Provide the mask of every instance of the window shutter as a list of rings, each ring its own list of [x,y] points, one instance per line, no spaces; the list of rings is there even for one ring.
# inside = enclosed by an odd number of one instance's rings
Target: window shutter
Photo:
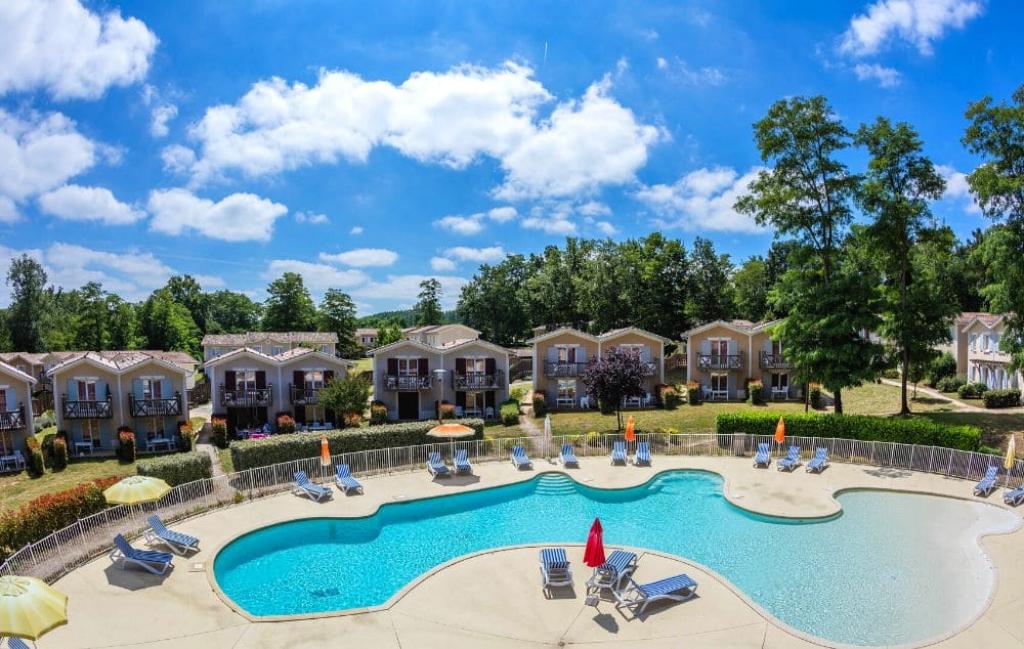
[[[334,377],[334,370],[324,370],[323,377],[324,375],[324,383],[326,384],[333,381]]]
[[[700,341],[700,354],[705,355],[710,355],[711,351],[711,340],[705,339]]]
[[[293,386],[300,388],[304,388],[305,378],[305,373],[300,370],[294,370],[293,373]]]
[[[568,348],[567,356],[567,360],[569,363],[573,363],[577,362],[577,347],[573,346]]]
[[[485,361],[485,368],[486,374],[490,375],[494,375],[496,372],[496,360],[493,358],[487,358]]]
[[[132,380],[132,392],[133,396],[136,400],[140,400],[144,398],[144,392],[143,383],[141,379],[136,378]]]
[[[72,379],[68,379],[67,384],[67,396],[68,400],[78,400],[83,399],[80,392],[80,386],[76,380]]]
[[[227,370],[224,375],[224,382],[226,390],[236,390],[236,371]]]
[[[464,408],[466,404],[466,393],[463,391],[456,391],[456,405]]]
[[[587,351],[586,347],[578,346],[574,348],[576,351],[575,362],[579,363],[583,363],[587,361]]]
[[[394,358],[387,358],[387,376],[397,376],[398,372],[398,359]]]
[[[419,358],[418,361],[418,374],[421,376],[425,376],[429,374],[429,363],[427,358]]]
[[[266,389],[266,375],[265,371],[261,370],[256,370],[255,375],[256,389]]]
[[[763,343],[763,351],[768,354],[771,354],[773,350],[773,342],[771,338],[766,338]]]
[[[455,370],[457,374],[462,375],[466,373],[466,358],[456,358],[455,363]]]
[[[4,398],[3,400],[6,404],[6,411],[13,411],[17,408],[15,391],[12,387],[8,389],[0,390],[0,393],[3,393]]]
[[[108,392],[107,391],[107,383],[101,380],[97,380],[96,385],[96,397],[95,397],[97,401],[102,401],[106,400]]]
[[[171,398],[172,394],[171,383],[169,379],[161,379],[159,382],[159,390],[160,388],[159,398],[164,399]]]
[[[302,405],[295,405],[293,409],[294,413],[294,419],[296,423],[302,424],[306,424],[305,413],[305,407]]]

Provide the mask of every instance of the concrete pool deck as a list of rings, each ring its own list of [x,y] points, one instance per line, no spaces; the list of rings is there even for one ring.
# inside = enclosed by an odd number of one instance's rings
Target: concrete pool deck
[[[137,569],[121,570],[102,557],[58,580],[54,587],[69,595],[69,624],[43,637],[37,645],[43,649],[147,646],[161,649],[233,647],[237,649],[341,645],[379,649],[445,647],[503,648],[577,646],[630,647],[820,647],[771,618],[722,578],[681,558],[646,551],[636,575],[641,582],[686,571],[700,583],[699,596],[686,603],[650,608],[644,620],[632,620],[616,611],[609,601],[586,607],[584,582],[590,572],[581,563],[582,548],[568,547],[577,586],[565,596],[546,599],[540,588],[536,548],[497,549],[454,561],[414,582],[378,611],[277,622],[254,622],[232,609],[211,586],[206,566],[225,543],[250,530],[278,522],[312,516],[365,517],[390,502],[491,487],[529,479],[546,470],[563,471],[560,466],[536,459],[534,471],[515,471],[508,462],[475,464],[475,476],[431,480],[424,470],[362,479],[367,494],[346,497],[336,491],[332,501],[319,504],[287,493],[220,509],[176,524],[172,527],[201,538],[203,550],[189,558],[175,558],[175,568],[161,578]],[[759,513],[795,517],[830,516],[841,509],[832,495],[847,489],[873,488],[945,495],[1004,506],[999,492],[984,500],[971,497],[971,482],[936,475],[859,465],[834,464],[821,475],[806,474],[802,467],[791,473],[752,468],[749,458],[654,456],[654,468],[611,467],[606,457],[581,458],[581,467],[563,472],[593,487],[618,488],[643,484],[660,470],[703,469],[723,475],[725,495],[734,504]],[[934,645],[949,648],[991,646],[1024,648],[1024,529],[987,537],[981,542],[996,571],[996,589],[986,610],[962,631]]]

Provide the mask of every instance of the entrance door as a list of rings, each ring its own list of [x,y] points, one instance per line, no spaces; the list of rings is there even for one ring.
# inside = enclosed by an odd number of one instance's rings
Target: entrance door
[[[415,420],[419,418],[419,394],[416,392],[398,392],[398,417],[402,420]]]

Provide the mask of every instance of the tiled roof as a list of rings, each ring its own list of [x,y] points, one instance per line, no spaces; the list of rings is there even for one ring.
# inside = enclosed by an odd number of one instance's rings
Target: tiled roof
[[[10,363],[20,357],[33,365],[39,365],[43,364],[43,360],[47,354],[43,353],[11,352],[0,353],[0,361]]]
[[[960,314],[957,319],[957,323],[960,325],[965,325],[976,319],[986,326],[991,327],[998,320],[1003,317],[1001,314],[995,314],[987,312],[965,312]]]
[[[218,364],[224,360],[247,353],[265,359],[268,363],[278,364],[308,355],[314,355],[318,357],[335,361],[340,364],[349,364],[348,361],[333,356],[313,349],[302,347],[297,347],[289,349],[277,355],[271,355],[257,351],[248,347],[239,347],[207,361],[206,365],[213,365]]]
[[[100,352],[63,352],[55,353],[61,361],[49,371],[54,372],[65,366],[69,365],[80,360],[87,359],[100,365],[105,366],[116,372],[120,372],[150,360],[154,359],[175,365],[186,371],[191,369],[198,362],[185,352],[168,352],[144,350],[109,350]]]
[[[9,375],[18,377],[33,384],[34,384],[38,381],[33,377],[2,361],[0,361],[0,372],[3,372]]]
[[[354,330],[356,336],[370,335],[375,336],[379,333],[377,328],[358,328]]]
[[[202,346],[223,345],[229,345],[244,346],[256,343],[269,342],[280,342],[292,344],[302,343],[329,344],[338,342],[338,335],[333,332],[249,332],[237,334],[208,334],[202,338]]]

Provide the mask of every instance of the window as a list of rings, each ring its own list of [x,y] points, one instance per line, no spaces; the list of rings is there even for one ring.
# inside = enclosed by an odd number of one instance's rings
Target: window
[[[415,358],[398,358],[398,376],[418,376],[419,359]]]
[[[729,354],[728,347],[729,339],[711,339],[710,342],[711,355],[716,356],[724,356]]]
[[[465,358],[465,372],[467,375],[472,374],[482,374],[486,372],[486,358]]]
[[[95,448],[101,448],[101,434],[99,421],[94,419],[82,419],[82,441],[90,444]]]
[[[210,350],[210,356],[211,358],[215,358],[220,356],[222,352],[220,348],[218,347],[212,347]]]
[[[557,399],[559,402],[566,401],[570,401],[574,402],[576,398],[576,390],[577,386],[575,380],[559,380],[557,387]]]
[[[772,390],[788,390],[788,373],[772,373],[770,381]]]
[[[7,389],[11,389],[6,386],[0,386],[0,411],[7,411]]]
[[[310,371],[305,371],[304,376],[304,387],[307,389],[321,389],[324,385],[324,370],[312,370]]]
[[[320,345],[320,351],[325,354],[330,354],[331,352],[330,345]]]
[[[977,335],[972,333],[969,337],[968,347],[970,351],[976,351],[977,345]]]
[[[575,363],[576,361],[577,351],[575,346],[557,346],[557,361],[560,363]]]
[[[263,349],[261,345],[254,345],[250,348],[254,351],[258,353],[262,353],[262,349]]]
[[[272,346],[270,350],[270,354],[273,356],[276,356],[283,353],[285,351],[283,346]]]
[[[256,380],[256,370],[252,369],[241,369],[236,371],[236,390],[243,391],[251,391],[257,389]]]
[[[143,378],[141,379],[143,390],[143,399],[150,400],[158,400],[162,398],[162,381],[158,378]]]
[[[710,383],[712,392],[728,393],[728,374],[712,374],[710,378]]]
[[[482,411],[483,405],[483,396],[481,393],[471,392],[467,392],[465,396],[465,407],[467,412],[478,412]]]
[[[771,340],[771,354],[775,356],[782,356],[782,346],[781,341],[775,340]]]
[[[97,399],[96,392],[96,383],[95,379],[80,379],[78,382],[78,401],[94,401]]]
[[[638,344],[623,344],[618,346],[618,349],[628,352],[636,354],[637,356],[641,356],[646,345]]]

